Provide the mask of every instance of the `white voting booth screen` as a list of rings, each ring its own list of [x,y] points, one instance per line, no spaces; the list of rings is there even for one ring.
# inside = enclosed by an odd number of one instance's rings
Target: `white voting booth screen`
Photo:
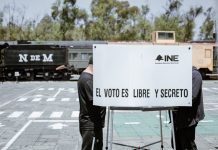
[[[192,47],[188,45],[184,46],[174,45],[137,45],[97,44],[93,46],[93,60],[94,70],[93,93],[94,105],[105,106],[134,107],[157,107],[180,106],[192,106]]]

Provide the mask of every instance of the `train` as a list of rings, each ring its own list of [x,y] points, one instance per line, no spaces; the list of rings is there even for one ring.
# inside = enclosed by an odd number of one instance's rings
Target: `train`
[[[66,64],[67,62],[67,57],[68,53],[66,48],[64,47],[55,46],[51,45],[9,45],[2,53],[1,75],[0,77],[6,80],[13,80],[17,79],[22,80],[35,80],[36,78],[46,80],[50,80],[51,78],[55,79],[56,78],[60,78],[64,79],[67,78],[67,72],[59,72],[54,69],[59,65]]]
[[[22,42],[16,41],[7,41],[7,44],[2,41],[0,44],[0,51],[1,49],[0,58],[0,80],[5,81],[25,80],[29,81],[38,80],[69,80],[73,74],[80,74],[86,67],[88,63],[89,58],[92,54],[92,44],[105,44],[108,42],[100,41],[43,41],[39,42],[31,41]],[[63,65],[65,67],[59,67]]]
[[[194,41],[183,43],[176,42],[175,37],[175,31],[156,31],[151,34],[151,41],[149,42],[142,41],[138,42],[122,42],[114,41],[116,42],[106,41],[31,41],[27,42],[11,41],[7,41],[7,44],[3,43],[6,41],[0,41],[0,51],[1,49],[0,58],[0,78],[2,81],[5,80],[13,81],[14,80],[27,80],[31,81],[40,79],[41,80],[69,80],[73,74],[79,74],[87,67],[89,57],[91,56],[93,52],[92,50],[93,44],[148,44],[183,45],[187,44],[192,45],[192,64],[198,68],[202,75],[203,79],[207,79],[211,77],[218,77],[218,50],[216,45],[215,40],[209,41]]]

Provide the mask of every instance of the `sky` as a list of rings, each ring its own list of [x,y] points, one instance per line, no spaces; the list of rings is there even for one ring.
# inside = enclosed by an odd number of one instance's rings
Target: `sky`
[[[34,19],[38,21],[42,19],[43,16],[47,14],[50,15],[51,13],[51,8],[52,4],[57,0],[0,0],[0,11],[4,11],[4,6],[9,5],[13,6],[14,3],[17,9],[18,8],[19,8],[20,14],[26,14],[24,15],[26,19]],[[152,16],[157,16],[163,12],[164,12],[168,0],[128,0],[131,6],[132,5],[139,6],[148,4],[150,8],[150,12],[148,15],[148,17],[152,18]],[[186,11],[192,6],[203,6],[204,11],[205,10],[210,7],[213,7],[214,9],[218,9],[218,0],[183,0],[183,5],[181,9],[182,13]],[[77,6],[81,8],[86,9],[89,13],[90,11],[90,6],[91,0],[77,0]],[[203,19],[203,15],[196,19],[197,24],[196,25],[196,29],[194,30],[198,31],[198,29],[202,23]],[[17,19],[19,19],[19,15],[17,15]]]

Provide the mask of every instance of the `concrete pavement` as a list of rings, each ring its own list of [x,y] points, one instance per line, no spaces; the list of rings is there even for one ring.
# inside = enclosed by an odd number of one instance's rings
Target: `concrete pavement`
[[[5,150],[80,150],[81,140],[78,127],[78,119],[79,107],[76,82],[69,81],[71,82],[22,82],[18,83],[10,82],[6,82],[0,85],[0,149]],[[171,129],[167,112],[163,110],[160,117],[159,111],[148,111],[144,112],[137,110],[115,110],[113,118],[113,139],[112,150],[131,150],[135,148],[142,148],[142,147],[153,150],[161,150],[160,135],[160,124],[159,119],[162,118],[163,124],[163,150],[171,150]],[[196,133],[196,142],[199,150],[214,150],[218,149],[218,102],[217,98],[218,92],[218,81],[203,81],[204,102],[206,117],[203,121],[199,123]],[[106,146],[106,141],[107,125],[104,129],[104,150]],[[109,136],[109,142],[108,149],[111,149],[111,136]]]

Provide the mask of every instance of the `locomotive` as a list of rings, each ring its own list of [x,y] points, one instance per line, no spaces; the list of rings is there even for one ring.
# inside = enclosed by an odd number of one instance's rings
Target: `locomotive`
[[[68,72],[64,72],[56,71],[55,68],[60,65],[68,63],[67,62],[67,56],[68,52],[66,47],[62,47],[50,45],[25,45],[21,44],[23,45],[11,45],[6,48],[2,50],[1,54],[2,58],[1,65],[1,75],[0,77],[5,79],[8,80],[15,80],[15,78],[19,78],[21,80],[29,80],[42,79],[46,80],[62,78],[63,79],[67,79],[68,77]]]
[[[40,43],[34,42],[36,41],[24,42],[10,41],[9,44],[4,43],[4,44],[0,42],[0,49],[1,53],[0,58],[0,79],[2,80],[13,81],[17,79],[22,80],[30,80],[28,81],[37,80],[69,80],[72,74],[80,74],[86,67],[88,63],[89,58],[92,54],[92,44],[107,44],[103,41],[41,41]]]

